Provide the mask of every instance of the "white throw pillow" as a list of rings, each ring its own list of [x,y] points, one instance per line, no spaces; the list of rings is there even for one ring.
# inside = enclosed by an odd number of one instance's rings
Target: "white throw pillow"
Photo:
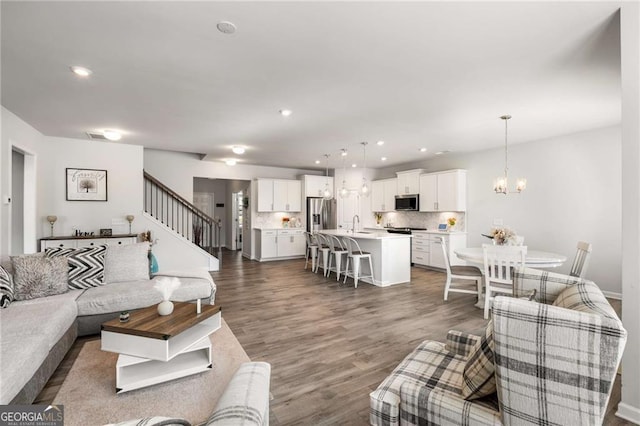
[[[150,246],[149,242],[127,245],[122,245],[108,246],[105,258],[105,274],[104,276],[106,284],[129,281],[146,280],[150,279],[149,262],[148,257]]]

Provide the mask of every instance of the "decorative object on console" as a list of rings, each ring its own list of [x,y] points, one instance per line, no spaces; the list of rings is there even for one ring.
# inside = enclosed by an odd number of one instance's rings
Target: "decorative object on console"
[[[100,229],[100,235],[101,237],[106,236],[112,236],[112,229],[108,228],[104,228],[106,229]]]
[[[369,143],[365,141],[360,143],[363,145],[363,158],[362,185],[360,189],[360,195],[366,197],[368,197],[370,192],[370,188],[369,188],[365,174],[366,172],[366,147]]]
[[[129,233],[130,235],[132,231],[131,226],[132,228],[132,222],[134,221],[135,217],[134,215],[128,215],[125,217],[128,222],[129,222]]]
[[[176,289],[180,287],[181,283],[179,279],[174,277],[165,277],[157,280],[154,288],[160,292],[162,296],[163,301],[158,304],[157,308],[159,315],[163,316],[170,315],[173,311],[174,307],[173,303],[169,300],[172,294]]]
[[[329,159],[330,155],[328,154],[324,154],[326,161],[326,172],[325,176],[326,178],[325,187],[323,193],[323,199],[325,200],[329,200],[333,199],[333,194],[329,184],[328,173]]]
[[[506,195],[509,191],[508,190],[508,156],[507,137],[507,133],[508,129],[507,124],[508,120],[512,118],[512,116],[507,114],[500,117],[505,123],[505,160],[504,175],[495,179],[494,184],[494,191],[497,193]],[[518,178],[516,181],[516,187],[514,192],[521,193],[526,187],[527,180],[524,178]]]
[[[54,224],[57,220],[58,219],[57,216],[53,215],[50,215],[46,217],[47,221],[50,223],[51,231],[51,235],[49,236],[53,237],[54,228]]]
[[[66,168],[66,201],[107,201],[107,170],[86,169]]]

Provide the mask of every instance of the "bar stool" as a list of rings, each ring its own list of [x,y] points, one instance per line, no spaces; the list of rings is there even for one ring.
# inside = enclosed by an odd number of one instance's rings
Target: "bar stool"
[[[337,281],[339,281],[342,269],[341,268],[343,256],[347,256],[348,252],[341,241],[339,237],[332,235],[328,235],[330,249],[329,264],[328,263],[327,277],[333,270],[337,275]],[[335,259],[335,267],[332,267],[332,260]]]
[[[320,257],[322,254],[322,261],[323,275],[327,275],[329,256],[330,258],[330,248],[328,239],[324,234],[314,233],[318,246],[318,257],[315,268],[314,272],[316,273],[320,267]]]
[[[348,251],[347,261],[344,273],[345,273],[344,284],[350,275],[354,280],[355,289],[357,287],[359,278],[371,278],[372,282],[374,281],[371,253],[362,251],[357,241],[350,237],[343,237],[343,241]],[[366,275],[360,276],[361,262],[363,259],[367,259],[369,264],[370,275]],[[349,267],[350,261],[352,266],[352,273],[349,272]]]
[[[309,258],[310,256],[312,261],[312,266],[311,270],[314,271],[317,257],[318,249],[318,245],[314,237],[308,230],[305,234],[306,243],[307,245],[305,259],[305,266],[304,268],[306,271]]]

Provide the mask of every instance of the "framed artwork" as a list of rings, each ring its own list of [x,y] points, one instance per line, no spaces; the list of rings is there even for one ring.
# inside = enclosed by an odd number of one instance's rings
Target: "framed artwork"
[[[107,170],[86,169],[66,168],[66,201],[107,201]]]

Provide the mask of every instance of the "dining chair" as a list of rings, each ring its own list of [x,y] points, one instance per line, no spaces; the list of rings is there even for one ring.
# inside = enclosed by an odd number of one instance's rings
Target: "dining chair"
[[[317,257],[318,245],[313,234],[307,231],[303,234],[305,235],[306,243],[305,265],[304,270],[308,269],[307,268],[308,263],[310,256],[312,261],[311,270],[314,271]]]
[[[445,239],[441,237],[438,237],[441,243],[444,257],[447,275],[444,291],[444,300],[447,301],[449,292],[454,292],[470,294],[476,294],[479,301],[482,296],[482,283],[483,277],[482,272],[479,268],[474,266],[452,265],[450,263],[448,250]],[[463,280],[476,282],[476,290],[471,290],[467,288],[460,288],[455,286],[455,284],[463,284],[454,282],[454,280]]]
[[[570,271],[569,275],[575,277],[582,278],[585,276],[588,264],[589,259],[592,251],[592,244],[585,242],[579,241],[577,244],[577,251],[572,265]]]
[[[346,248],[343,244],[340,238],[334,235],[327,235],[329,243],[330,249],[329,260],[327,272],[328,277],[332,271],[336,272],[337,278],[339,282],[342,269],[343,262],[342,264],[343,257],[347,256],[348,252]],[[332,266],[333,260],[335,260],[335,266]]]
[[[328,239],[325,235],[318,233],[314,234],[314,235],[318,244],[318,256],[314,272],[317,273],[319,268],[322,267],[323,269],[323,275],[327,276],[327,269],[330,252],[330,248]],[[320,257],[322,257],[322,265],[320,262]]]
[[[371,253],[363,251],[356,240],[350,237],[343,237],[343,241],[348,252],[346,265],[344,271],[345,275],[344,282],[345,284],[347,279],[350,275],[354,280],[355,289],[357,287],[359,278],[370,278],[374,281],[372,261]],[[361,276],[361,261],[365,259],[368,260],[370,274]],[[352,273],[349,272],[349,267],[351,263]]]
[[[527,246],[506,246],[483,244],[484,276],[485,289],[484,310],[484,318],[488,319],[491,302],[494,294],[513,294],[513,270],[524,265],[527,251]]]

